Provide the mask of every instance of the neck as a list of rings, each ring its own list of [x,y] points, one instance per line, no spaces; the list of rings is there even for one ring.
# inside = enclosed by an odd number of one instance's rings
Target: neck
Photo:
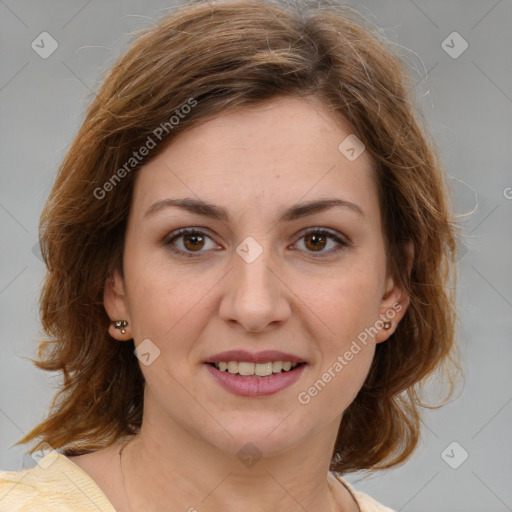
[[[130,510],[175,511],[206,511],[222,510],[228,512],[249,508],[255,512],[292,512],[299,508],[325,512],[357,510],[351,498],[339,483],[334,483],[327,477],[332,447],[325,439],[332,438],[332,428],[337,426],[336,421],[329,432],[318,432],[313,441],[277,456],[257,458],[257,452],[248,447],[238,455],[229,454],[203,442],[178,428],[166,431],[146,422],[138,435],[133,437],[122,454],[122,465]]]

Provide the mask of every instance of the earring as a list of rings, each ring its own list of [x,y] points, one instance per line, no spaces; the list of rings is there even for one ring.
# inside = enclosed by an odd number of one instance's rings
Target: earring
[[[123,334],[127,333],[126,332],[126,330],[124,329],[128,324],[128,322],[124,320],[118,320],[120,321],[115,321],[111,322],[114,326],[116,329],[120,329],[120,332]]]
[[[391,328],[392,324],[390,321],[386,321],[385,323],[384,321],[383,328],[387,330]]]

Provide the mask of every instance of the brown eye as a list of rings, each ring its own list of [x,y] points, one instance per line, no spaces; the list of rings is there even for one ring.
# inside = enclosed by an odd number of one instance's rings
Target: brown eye
[[[325,248],[327,243],[327,239],[324,234],[313,233],[305,236],[304,238],[306,247],[314,251],[319,251]]]
[[[305,242],[303,242],[306,252],[315,257],[320,257],[329,256],[334,254],[349,247],[351,244],[336,233],[323,228],[315,228],[305,232],[301,238]],[[325,250],[329,243],[332,243],[331,247]]]
[[[183,239],[183,244],[187,250],[193,251],[201,249],[204,245],[204,237],[200,234],[193,233],[195,234],[188,234],[182,235]]]
[[[207,234],[197,229],[184,228],[172,233],[163,240],[162,244],[170,249],[174,253],[190,257],[196,256],[200,256],[204,253],[208,252],[207,249],[217,249],[218,247]],[[210,241],[211,246],[207,248],[207,242]]]

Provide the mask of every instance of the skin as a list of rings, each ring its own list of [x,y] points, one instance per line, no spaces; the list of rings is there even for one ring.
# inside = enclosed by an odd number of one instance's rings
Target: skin
[[[352,131],[316,99],[281,97],[249,110],[223,114],[176,137],[167,148],[138,172],[127,229],[124,258],[124,280],[117,271],[105,285],[104,305],[112,320],[125,319],[129,323],[125,336],[111,326],[110,334],[119,341],[134,339],[136,347],[148,337],[161,353],[149,366],[140,365],[146,380],[143,426],[123,452],[123,467],[130,505],[124,494],[117,445],[72,459],[93,477],[118,510],[232,511],[249,508],[252,512],[359,510],[347,490],[327,472],[342,414],[356,396],[369,371],[377,343],[386,342],[407,309],[408,297],[386,273],[386,255],[372,160],[367,152],[350,162],[337,148]],[[295,384],[269,397],[251,398],[230,394],[214,380],[203,363],[210,355],[236,347],[253,351],[276,349],[295,354],[308,361],[304,372]],[[351,345],[359,333],[385,319],[393,309],[392,329],[381,329],[307,405],[298,402],[298,393],[306,391]],[[201,199],[228,209],[230,223],[200,216],[175,207],[165,208],[151,216],[143,215],[154,202],[168,197]],[[346,207],[337,207],[291,221],[276,222],[281,212],[292,205],[321,198],[342,198],[361,207],[364,217]],[[184,236],[174,241],[174,247],[194,253],[192,257],[177,255],[160,242],[170,234],[183,227],[198,228],[207,236],[198,242]],[[326,237],[317,250],[304,231],[309,228],[328,228],[350,243],[335,254],[336,242]],[[235,248],[250,235],[264,251],[250,264],[238,255]],[[248,441],[256,445],[263,457],[251,468],[242,464],[236,454]]]

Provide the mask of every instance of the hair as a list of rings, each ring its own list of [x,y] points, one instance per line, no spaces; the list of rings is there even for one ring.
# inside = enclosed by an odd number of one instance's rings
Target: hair
[[[85,119],[62,162],[40,220],[39,240],[47,271],[39,299],[42,324],[48,339],[40,341],[36,365],[43,370],[62,372],[62,381],[46,418],[17,444],[40,438],[32,453],[44,442],[71,455],[95,451],[138,432],[142,423],[144,379],[131,342],[118,343],[107,333],[110,321],[103,304],[103,288],[115,269],[122,271],[124,238],[137,169],[159,154],[177,134],[226,112],[243,110],[281,96],[319,99],[358,136],[373,159],[385,240],[388,272],[408,294],[410,302],[404,317],[386,342],[377,344],[370,371],[357,396],[343,414],[329,469],[342,473],[364,469],[373,471],[399,465],[410,457],[420,438],[420,407],[432,407],[421,402],[423,386],[436,370],[447,369],[452,395],[457,360],[455,290],[457,226],[451,212],[449,185],[434,141],[410,97],[414,84],[405,59],[369,20],[352,8],[327,1],[295,3],[293,7],[266,0],[237,0],[226,2],[190,2],[175,8],[157,24],[143,31],[124,55],[113,65],[89,107]],[[414,260],[409,273],[404,245],[408,240],[414,245]]]

